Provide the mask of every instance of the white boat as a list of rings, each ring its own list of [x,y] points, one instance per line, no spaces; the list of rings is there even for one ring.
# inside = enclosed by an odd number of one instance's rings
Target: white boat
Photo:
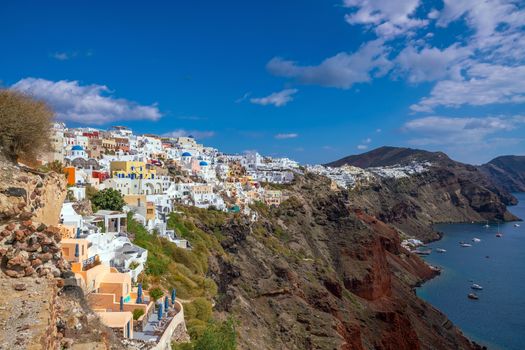
[[[491,226],[488,224],[488,220],[487,222],[484,226],[485,228],[489,228]]]
[[[472,244],[466,243],[460,243],[460,246],[463,247],[472,247]]]
[[[483,287],[478,284],[475,283],[471,285],[471,289],[478,290],[483,290]]]
[[[515,225],[514,223],[514,227],[520,227],[520,225],[516,223]]]
[[[444,249],[440,248],[436,248],[436,252],[440,253],[444,253],[447,251]]]
[[[477,243],[481,241],[481,239],[477,238],[473,238],[472,241]]]

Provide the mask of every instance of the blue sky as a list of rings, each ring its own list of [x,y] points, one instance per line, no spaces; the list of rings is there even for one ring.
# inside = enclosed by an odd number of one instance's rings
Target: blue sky
[[[136,131],[170,135],[194,135],[203,142],[230,153],[257,150],[266,155],[288,156],[305,163],[325,162],[385,145],[405,146],[444,151],[460,161],[480,163],[500,154],[525,154],[525,7],[523,2],[511,0],[449,0],[445,1],[391,0],[228,1],[174,1],[18,1],[3,1],[0,13],[0,30],[3,34],[0,61],[0,78],[2,85],[30,93],[49,102],[56,110],[58,118],[73,126],[85,125],[105,128],[114,125],[128,125]]]

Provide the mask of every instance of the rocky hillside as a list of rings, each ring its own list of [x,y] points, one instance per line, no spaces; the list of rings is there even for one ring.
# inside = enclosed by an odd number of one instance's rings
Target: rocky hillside
[[[112,332],[101,324],[85,302],[83,292],[75,284],[73,275],[67,262],[62,259],[60,252],[61,233],[57,228],[61,206],[66,194],[66,182],[63,175],[51,172],[45,173],[22,167],[0,160],[0,265],[2,272],[0,272],[0,349],[26,349],[39,350],[72,348],[79,349],[120,349],[120,344]]]
[[[510,192],[525,192],[525,156],[502,156],[496,158],[485,164],[479,167],[480,171],[492,179],[493,182]]]
[[[362,154],[349,156],[326,164],[327,166],[338,167],[345,165],[351,165],[362,168],[379,167],[398,165],[404,165],[414,161],[423,162],[427,161],[432,162],[438,162],[442,164],[452,164],[453,162],[447,155],[441,152],[431,152],[422,150],[407,148],[384,146]]]
[[[476,167],[454,161],[441,152],[430,152],[405,148],[383,147],[360,155],[351,156],[329,164],[329,166],[341,166],[346,164],[368,168],[375,167],[386,167],[394,165],[405,165],[414,162],[424,162],[428,164],[428,170],[408,177],[400,178],[382,178],[370,186],[359,187],[350,191],[350,195],[359,206],[386,223],[392,224],[404,234],[427,240],[438,238],[431,228],[432,224],[443,222],[463,222],[491,220],[512,220],[516,219],[507,209],[507,205],[515,204],[516,200],[509,192],[499,186]]]
[[[233,315],[238,321],[239,349],[474,349],[478,347],[464,337],[445,316],[415,295],[413,287],[436,274],[421,259],[401,248],[399,234],[395,229],[361,209],[349,192],[332,190],[328,179],[311,175],[298,178],[284,190],[290,197],[278,208],[270,208],[261,204],[254,207],[260,217],[255,223],[239,216],[231,216],[221,224],[195,223],[212,236],[220,229],[222,246],[227,254],[210,257],[209,274],[219,286],[215,309],[223,317]]]

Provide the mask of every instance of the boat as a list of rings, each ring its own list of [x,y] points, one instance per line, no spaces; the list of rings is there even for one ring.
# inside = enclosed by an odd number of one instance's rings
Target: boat
[[[414,253],[418,254],[419,255],[427,255],[431,254],[432,250],[430,249],[420,250],[422,249],[417,249],[413,251],[415,252]]]
[[[447,251],[444,249],[440,248],[436,248],[436,252],[440,253],[444,253]]]
[[[516,223],[515,225],[514,223],[514,227],[520,227],[520,225]]]
[[[472,244],[466,243],[460,243],[460,246],[463,247],[472,247]]]
[[[489,228],[490,226],[488,223],[488,219],[486,223],[484,226],[485,228]]]
[[[473,293],[469,293],[467,297],[470,299],[474,300],[478,300],[479,298],[477,294]]]
[[[503,235],[499,230],[499,221],[498,223],[498,229],[496,234],[496,238],[497,236],[498,238],[503,236]]]
[[[473,238],[472,241],[477,243],[481,241],[481,239],[477,238]]]
[[[478,290],[483,290],[483,287],[478,284],[475,283],[471,285],[471,289]]]

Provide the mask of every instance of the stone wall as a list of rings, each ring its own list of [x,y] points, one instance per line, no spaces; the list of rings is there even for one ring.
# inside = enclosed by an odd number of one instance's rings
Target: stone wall
[[[0,161],[0,223],[16,220],[23,220],[32,219],[38,222],[48,225],[56,225],[58,222],[62,204],[66,195],[66,180],[64,175],[52,172],[48,173],[43,173],[27,168],[23,168],[7,163]]]

